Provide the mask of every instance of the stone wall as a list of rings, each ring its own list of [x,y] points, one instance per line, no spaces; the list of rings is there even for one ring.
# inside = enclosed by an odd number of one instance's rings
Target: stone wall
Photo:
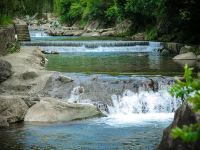
[[[0,55],[5,55],[7,53],[6,49],[8,48],[9,44],[15,42],[15,29],[14,25],[9,25],[11,26],[4,27],[0,27]]]

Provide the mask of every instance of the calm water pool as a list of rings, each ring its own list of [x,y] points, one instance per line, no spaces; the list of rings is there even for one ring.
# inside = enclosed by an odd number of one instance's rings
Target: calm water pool
[[[139,52],[134,53],[130,52],[100,52],[102,53],[94,52],[89,52],[85,53],[83,52],[75,53],[71,52],[65,53],[64,52],[58,55],[47,55],[48,63],[47,69],[52,70],[64,72],[77,72],[94,73],[98,73],[119,74],[117,73],[126,74],[165,74],[163,75],[172,74],[178,74],[182,73],[182,66],[172,60],[173,56],[165,57],[160,56],[158,53],[148,52],[139,53]]]
[[[121,124],[119,120],[117,120],[107,117],[109,118],[99,118],[79,121],[75,121],[67,123],[45,124],[33,124],[28,123],[20,124],[11,126],[9,129],[0,130],[0,142],[2,150],[13,149],[17,150],[18,149],[26,150],[33,149],[40,150],[38,149],[53,150],[132,150],[154,150],[158,144],[160,140],[162,134],[162,130],[168,125],[172,118],[169,118],[164,121],[147,121],[137,122],[132,121],[128,123],[124,122]]]

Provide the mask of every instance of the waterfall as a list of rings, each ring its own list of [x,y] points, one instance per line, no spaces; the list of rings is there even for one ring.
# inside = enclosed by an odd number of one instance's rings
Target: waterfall
[[[108,76],[99,76],[94,78],[99,80],[93,80],[94,76],[84,76],[79,79],[76,86],[71,89],[71,94],[68,101],[70,102],[87,103],[92,103],[98,106],[103,112],[107,110],[108,116],[113,115],[117,116],[123,115],[127,116],[131,115],[150,114],[155,114],[159,115],[161,113],[167,114],[174,113],[180,104],[182,100],[174,98],[170,95],[168,91],[169,87],[173,84],[173,79],[170,77],[120,77],[122,78],[116,77]],[[88,80],[87,84],[81,80]]]
[[[139,93],[135,93],[129,90],[128,90],[124,92],[122,96],[113,95],[112,97],[113,105],[108,107],[109,111],[108,117],[101,121],[111,126],[122,127],[127,126],[127,127],[132,125],[133,124],[140,126],[145,124],[149,124],[153,122],[167,122],[172,120],[173,119],[175,110],[177,109],[181,102],[181,100],[171,97],[167,90],[161,90],[157,92],[148,92],[144,91]],[[156,123],[155,126],[156,128]]]
[[[128,46],[145,45],[149,45],[149,42],[147,41],[31,41],[29,42],[21,42],[21,45],[24,46],[68,46],[77,47],[84,46],[88,48],[96,48],[100,46],[105,47],[123,46]]]
[[[35,30],[37,31],[33,30],[35,31],[29,31],[31,39],[38,38],[50,37],[49,36],[46,32],[45,34],[45,31],[39,31]]]
[[[160,90],[157,92],[150,92],[144,91],[139,93],[135,93],[129,90],[126,90],[123,94],[122,96],[112,95],[113,106],[108,106],[110,114],[122,114],[126,115],[136,113],[140,114],[143,113],[171,113],[175,111],[178,107],[180,103],[180,100],[178,100],[170,96],[170,94],[165,90]]]

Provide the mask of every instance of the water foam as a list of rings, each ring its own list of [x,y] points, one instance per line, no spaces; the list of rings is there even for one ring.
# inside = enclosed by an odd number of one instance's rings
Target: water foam
[[[128,90],[126,90],[123,94],[122,96],[112,95],[113,106],[109,106],[109,112],[112,114],[124,114],[143,113],[170,113],[175,111],[179,105],[180,101],[170,96],[170,94],[165,90],[160,90],[157,92],[152,92],[142,91],[139,93],[133,93],[132,91]]]
[[[145,91],[138,93],[134,93],[129,90],[126,90],[123,94],[122,96],[113,95],[112,98],[113,102],[113,106],[108,106],[109,112],[108,117],[103,120],[102,121],[109,125],[119,127],[130,126],[134,124],[135,125],[139,125],[146,124],[154,122],[168,122],[172,120],[174,115],[174,112],[178,107],[180,103],[180,100],[175,98],[171,96],[170,95],[167,90],[161,90],[157,92],[145,92]]]

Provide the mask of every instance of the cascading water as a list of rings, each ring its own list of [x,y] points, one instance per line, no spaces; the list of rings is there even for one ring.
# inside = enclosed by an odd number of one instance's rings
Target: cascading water
[[[167,91],[165,90],[161,90],[157,92],[148,92],[144,91],[139,93],[135,93],[129,90],[126,90],[123,94],[122,96],[113,95],[112,98],[113,102],[113,106],[111,107],[109,107],[110,114],[125,114],[125,115],[129,114],[138,113],[138,114],[145,113],[169,113],[173,112],[177,109],[179,102],[171,97]]]
[[[35,30],[33,31],[29,31],[31,39],[34,40],[36,38],[43,38],[48,37],[50,36],[46,33],[44,32],[46,31],[39,31]]]
[[[95,81],[91,81],[86,84],[79,80],[76,84],[79,85],[74,87],[71,91],[71,94],[68,100],[69,102],[84,103],[92,103],[98,106],[107,116],[107,117],[100,120],[104,123],[113,126],[123,126],[139,124],[143,124],[146,122],[164,122],[172,120],[175,111],[178,107],[182,101],[171,96],[168,91],[169,86],[173,83],[171,78],[163,78],[155,77],[150,79],[144,77],[120,78],[124,81],[121,83],[116,81],[117,78],[104,76],[102,77],[98,77],[98,80]],[[113,82],[119,91],[115,91],[115,87],[111,86]],[[103,95],[101,94],[108,95],[102,100],[100,100]],[[85,80],[89,81],[91,79],[87,78]],[[107,79],[111,83],[106,83]],[[110,95],[110,100],[108,99]],[[97,97],[100,96],[100,99]],[[95,84],[92,83],[95,82]]]
[[[129,90],[126,90],[123,94],[122,96],[113,95],[112,98],[113,102],[113,106],[109,106],[108,108],[110,113],[109,112],[108,118],[106,122],[110,125],[115,126],[120,126],[136,124],[143,124],[149,122],[164,122],[172,120],[175,111],[178,107],[180,104],[180,100],[174,99],[176,98],[171,97],[167,90],[160,90],[157,92],[148,92],[144,91],[139,93],[135,93]]]

